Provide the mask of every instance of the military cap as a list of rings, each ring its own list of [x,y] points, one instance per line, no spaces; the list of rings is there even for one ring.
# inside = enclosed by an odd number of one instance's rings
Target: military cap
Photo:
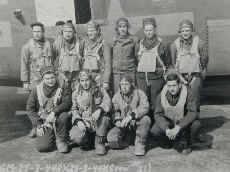
[[[95,21],[92,20],[87,23],[87,28],[95,28],[96,30],[100,30],[100,25]]]
[[[45,31],[44,26],[41,22],[35,22],[33,23],[29,26],[33,29],[34,26],[40,26],[44,32],[44,29]]]
[[[144,18],[143,21],[143,27],[148,24],[150,24],[154,26],[155,28],[157,26],[156,21],[157,20],[153,17],[149,18]]]
[[[46,67],[42,67],[40,72],[42,77],[46,74],[52,74],[50,73],[56,74],[55,68],[52,66],[44,66]]]
[[[133,82],[134,84],[133,79],[130,75],[125,74],[124,73],[120,79],[120,82],[125,80],[126,81],[132,84]]]
[[[63,21],[57,21],[55,25],[56,26],[60,26],[65,24],[65,22]]]
[[[188,27],[192,29],[192,32],[194,30],[192,21],[188,20],[189,19],[186,19],[182,20],[179,24],[179,32],[180,32],[182,28]]]
[[[67,22],[63,25],[63,29],[64,28],[68,27],[66,28],[72,28],[75,33],[76,33],[76,30],[72,22]]]

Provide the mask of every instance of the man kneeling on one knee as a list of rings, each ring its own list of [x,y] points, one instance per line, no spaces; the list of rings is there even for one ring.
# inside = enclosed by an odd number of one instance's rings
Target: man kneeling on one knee
[[[200,123],[197,119],[197,112],[196,101],[192,94],[191,90],[184,85],[180,81],[179,76],[176,72],[172,72],[167,75],[166,80],[166,84],[161,92],[157,97],[155,113],[155,123],[151,129],[151,133],[155,139],[166,146],[172,146],[180,153],[187,154],[191,152],[191,145],[196,136],[197,132],[200,127]]]
[[[135,155],[140,156],[145,155],[145,147],[147,138],[151,123],[151,119],[147,114],[149,110],[149,103],[147,97],[143,91],[135,88],[133,80],[128,76],[121,76],[120,85],[120,89],[114,96],[112,100],[113,105],[114,109],[113,120],[114,126],[109,132],[107,138],[110,148],[115,149],[120,149],[128,146],[130,142],[127,138],[132,134],[132,132],[136,135],[135,140]]]
[[[72,96],[72,122],[73,126],[70,132],[70,137],[73,142],[83,147],[91,146],[90,140],[92,140],[92,135],[94,138],[94,133],[96,133],[95,140],[95,144],[96,154],[101,155],[106,154],[105,143],[109,125],[110,123],[110,118],[108,114],[111,108],[111,100],[108,94],[105,89],[99,87],[93,82],[92,77],[88,71],[84,70],[79,73],[79,82]]]
[[[27,103],[27,107],[28,115],[32,123],[33,128],[30,134],[31,137],[36,137],[36,147],[39,152],[46,152],[54,150],[57,146],[58,151],[62,153],[68,152],[68,144],[67,146],[68,133],[71,123],[69,123],[70,120],[68,112],[71,107],[71,94],[70,89],[66,88],[60,88],[57,79],[54,68],[52,67],[45,67],[41,70],[42,76],[42,82],[33,89],[28,99]]]

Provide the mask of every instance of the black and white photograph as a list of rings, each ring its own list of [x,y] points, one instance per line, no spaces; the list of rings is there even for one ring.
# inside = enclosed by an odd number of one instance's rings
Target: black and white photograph
[[[41,0],[0,0],[0,172],[230,172],[230,167],[230,0],[224,0]]]

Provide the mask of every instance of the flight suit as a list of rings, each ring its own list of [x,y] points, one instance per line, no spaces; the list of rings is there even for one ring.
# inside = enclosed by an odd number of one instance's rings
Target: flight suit
[[[32,39],[31,39],[22,47],[21,56],[21,81],[23,82],[27,82],[31,85],[30,86],[31,89],[37,85],[41,80],[41,69],[45,66],[52,66],[54,62],[51,44],[50,43],[49,41],[45,39],[44,41],[40,42],[38,42]]]
[[[196,106],[196,102],[192,94],[192,90],[183,84],[182,87],[179,92],[179,93],[175,95],[171,95],[167,90],[167,86],[164,86],[161,92],[158,96],[156,102],[156,107],[154,115],[155,121],[154,125],[151,129],[151,134],[154,136],[155,140],[161,143],[171,145],[169,144],[173,144],[174,148],[180,152],[184,149],[189,147],[195,140],[201,125],[200,121],[198,119],[198,115]],[[176,137],[174,141],[170,141],[166,135],[166,129],[171,129],[176,125],[180,125],[181,129]]]
[[[140,41],[138,55],[137,79],[137,84],[138,88],[142,89],[148,96],[151,106],[151,110],[155,110],[155,103],[157,95],[159,94],[164,84],[164,80],[163,76],[166,69],[169,65],[170,62],[166,48],[163,44],[161,38],[157,37],[156,37],[151,48],[146,48],[144,44],[144,39]]]
[[[93,76],[93,79],[97,82],[98,86],[100,86],[104,83],[110,83],[111,69],[111,50],[108,44],[100,37],[94,42],[90,41],[92,40],[86,39],[83,46],[83,53],[84,51],[83,60],[82,69],[88,70],[90,71],[92,76]]]
[[[115,93],[119,90],[119,83],[121,78],[123,74],[129,75],[133,80],[136,84],[136,74],[137,60],[136,51],[137,53],[138,40],[136,37],[129,35],[128,34],[127,38],[120,38],[118,37],[114,40],[112,48],[112,66],[114,94]]]
[[[126,137],[127,138],[132,134],[136,135],[135,142],[135,146],[137,150],[142,152],[144,151],[151,123],[151,119],[150,118],[147,114],[149,110],[149,103],[147,97],[143,91],[138,89],[134,89],[129,96],[126,96],[122,95],[120,91],[117,91],[112,100],[113,106],[114,108],[114,112],[112,117],[114,126],[109,132],[107,138],[109,144],[111,148],[117,149],[118,148],[123,148],[124,145],[128,146],[129,145],[131,140],[127,140]],[[134,118],[133,119],[126,128],[121,128],[118,126],[116,126],[116,124],[119,120],[120,122],[128,115],[132,115],[130,114],[134,114]]]
[[[102,144],[104,145],[110,122],[110,117],[108,112],[110,111],[111,107],[111,100],[108,94],[105,90],[100,88],[96,86],[92,86],[89,90],[83,90],[79,83],[72,95],[72,124],[73,126],[70,132],[70,137],[73,142],[83,147],[87,145],[91,139],[92,134],[94,133],[96,134],[95,141],[95,146],[96,148],[98,144]],[[101,113],[99,118],[96,122],[92,117],[92,113],[94,113],[97,109],[101,109],[102,113]],[[78,124],[79,120],[80,121],[84,124],[85,128],[84,130],[81,129]]]
[[[28,99],[27,104],[28,117],[29,117],[32,123],[33,128],[39,129],[43,129],[44,135],[41,136],[37,135],[36,142],[36,149],[40,152],[48,152],[54,150],[56,146],[54,141],[65,142],[68,140],[68,133],[71,125],[70,121],[70,117],[68,113],[71,107],[71,98],[70,91],[67,89],[64,90],[57,85],[52,89],[45,85],[42,82],[33,88],[31,93]],[[52,124],[50,123],[46,123],[45,121],[50,112],[54,112],[56,117],[56,121]]]
[[[201,91],[204,73],[206,72],[208,61],[208,56],[206,48],[204,42],[197,36],[193,36],[187,41],[186,41],[179,37],[174,42],[171,46],[171,51],[173,62],[175,66],[179,73],[181,73],[183,77],[188,83],[189,87],[191,87],[194,97],[196,98],[198,111],[200,110],[200,91]]]
[[[74,37],[71,43],[69,43],[63,39],[57,39],[54,44],[53,46],[54,48],[55,62],[55,66],[58,71],[60,85],[66,85],[71,86],[72,89],[74,89],[74,86],[77,84],[78,80],[79,71],[81,70],[82,50],[82,46],[81,39],[79,38]]]

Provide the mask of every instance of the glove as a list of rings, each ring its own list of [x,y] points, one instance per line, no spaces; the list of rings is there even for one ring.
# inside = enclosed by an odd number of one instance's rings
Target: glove
[[[101,109],[97,109],[92,115],[93,120],[96,121],[98,120],[101,114],[102,109],[101,111]]]
[[[46,119],[46,122],[49,123],[54,123],[56,119],[55,114],[54,112],[51,112]]]
[[[132,116],[130,115],[127,116],[122,120],[121,125],[122,128],[126,128],[131,121],[132,120]]]

